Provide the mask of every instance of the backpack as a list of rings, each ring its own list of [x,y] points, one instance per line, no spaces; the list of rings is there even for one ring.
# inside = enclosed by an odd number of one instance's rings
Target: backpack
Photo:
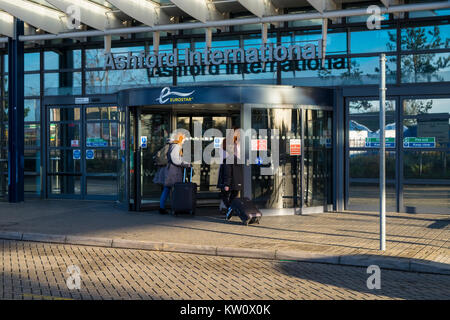
[[[166,166],[168,163],[168,153],[170,145],[169,143],[166,143],[156,154],[154,157],[154,164],[158,166]]]

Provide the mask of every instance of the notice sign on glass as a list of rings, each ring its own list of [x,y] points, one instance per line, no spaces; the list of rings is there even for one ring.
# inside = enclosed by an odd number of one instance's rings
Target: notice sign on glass
[[[380,146],[380,139],[378,138],[365,138],[365,147],[370,148],[379,148]],[[385,147],[388,148],[395,148],[395,138],[393,137],[386,137],[385,140]]]
[[[267,151],[267,139],[252,139],[251,142],[251,150],[254,151]]]
[[[404,140],[403,144],[404,148],[435,148],[436,146],[435,137],[405,137]]]
[[[301,154],[301,139],[290,139],[290,155],[293,156],[300,156]]]

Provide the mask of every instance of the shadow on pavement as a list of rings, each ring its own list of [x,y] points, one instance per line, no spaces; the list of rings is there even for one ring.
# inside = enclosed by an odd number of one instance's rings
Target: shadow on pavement
[[[392,270],[380,266],[380,289],[369,289],[367,285],[368,279],[373,275],[373,271],[369,272],[366,270],[371,263],[363,266],[348,266],[311,263],[316,259],[311,259],[309,264],[307,260],[301,262],[297,261],[279,261],[278,266],[281,273],[300,279],[315,281],[327,287],[322,294],[333,296],[333,286],[339,288],[355,291],[355,299],[368,299],[360,294],[362,293],[380,296],[380,298],[405,299],[448,299],[449,295],[450,279],[450,275],[432,274]],[[378,259],[381,257],[374,255],[354,255],[355,259]],[[447,264],[439,264],[442,266],[449,268]],[[372,278],[370,283],[374,283]],[[336,290],[337,295],[340,290]],[[426,263],[428,261],[420,260]]]

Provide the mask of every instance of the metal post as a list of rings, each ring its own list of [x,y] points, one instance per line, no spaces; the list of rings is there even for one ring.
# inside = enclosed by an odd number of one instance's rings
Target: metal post
[[[8,200],[13,203],[24,201],[24,43],[19,40],[19,36],[23,35],[24,29],[24,22],[14,17],[14,33],[12,38],[9,38],[8,45],[8,52],[9,58],[8,62],[9,68],[9,86],[8,133],[8,177]]]
[[[385,67],[386,59],[385,54],[381,54],[380,59],[380,98],[380,135],[379,139],[380,143],[380,183],[379,181],[380,187],[380,250],[384,251],[386,248],[386,236],[385,227],[386,213],[385,184],[385,108],[386,90]]]

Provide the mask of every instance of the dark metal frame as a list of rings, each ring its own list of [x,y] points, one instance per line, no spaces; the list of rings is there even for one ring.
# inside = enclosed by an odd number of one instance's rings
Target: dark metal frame
[[[403,147],[403,132],[401,129],[405,118],[403,110],[403,101],[407,99],[427,99],[450,98],[450,83],[444,83],[440,84],[416,84],[405,86],[387,86],[387,93],[386,100],[395,100],[396,105],[395,118],[397,124],[396,129],[396,147],[391,149],[386,149],[386,151],[395,151],[396,157],[396,173],[395,180],[387,180],[387,183],[394,183],[396,192],[396,212],[406,212],[403,199],[403,185],[408,184],[449,185],[450,185],[450,180],[434,179],[404,179],[403,169],[404,167],[403,158],[405,149]],[[378,88],[375,86],[362,86],[358,87],[343,87],[344,108],[343,112],[345,116],[344,126],[345,130],[345,179],[344,208],[348,210],[349,190],[349,185],[350,181],[349,176],[349,146],[348,127],[349,115],[348,102],[355,99],[364,100],[380,100],[377,94]],[[377,183],[378,179],[360,179],[359,182]],[[430,149],[424,148],[411,148],[410,151],[430,151]],[[437,148],[432,151],[445,151],[449,152],[450,148]],[[411,94],[411,92],[419,92],[422,94]],[[351,150],[358,150],[358,148],[351,148]]]

